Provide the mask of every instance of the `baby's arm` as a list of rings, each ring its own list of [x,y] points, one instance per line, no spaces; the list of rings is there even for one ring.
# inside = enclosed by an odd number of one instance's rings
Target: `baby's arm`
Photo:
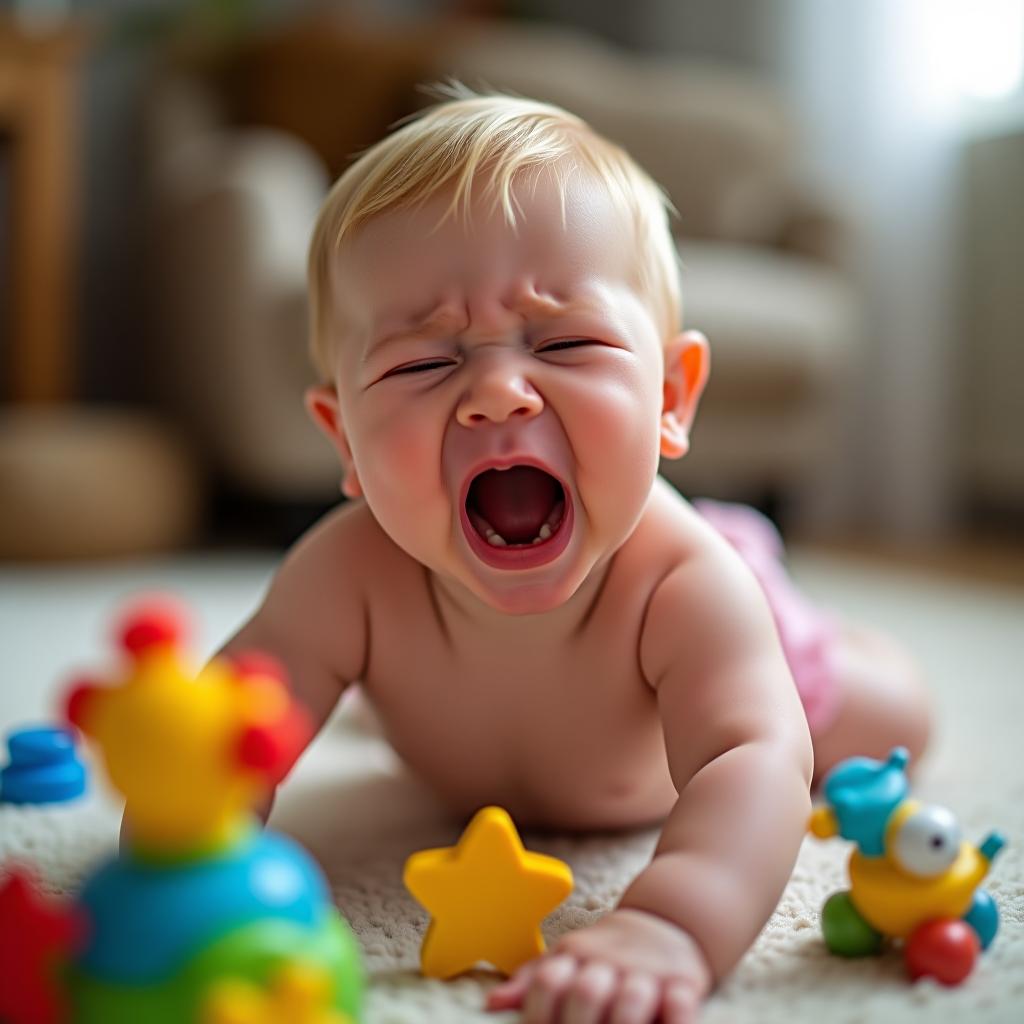
[[[763,595],[747,569],[718,538],[708,538],[705,548],[668,576],[651,598],[640,646],[641,666],[658,699],[670,769],[679,794],[651,862],[626,891],[618,908],[590,927],[564,935],[547,957],[532,962],[490,995],[492,1010],[522,1004],[530,1024],[607,1019],[645,1024],[656,1019],[675,1024],[694,1021],[700,1000],[736,964],[770,916],[791,873],[809,815],[812,750],[805,719]]]
[[[359,560],[348,509],[327,518],[293,548],[277,572],[258,611],[219,651],[221,657],[256,651],[273,656],[285,667],[291,692],[306,709],[317,732],[334,709],[348,685],[363,675],[367,644],[367,617],[358,577]],[[266,820],[274,796],[270,793],[260,815]]]
[[[754,940],[778,902],[795,862],[809,815],[812,750],[807,725],[763,595],[744,566],[716,543],[668,576],[652,599],[641,645],[641,661],[645,675],[658,694],[670,769],[680,796],[664,828],[653,861],[624,894],[620,906],[653,914],[678,926],[695,939],[716,982],[729,972]]]

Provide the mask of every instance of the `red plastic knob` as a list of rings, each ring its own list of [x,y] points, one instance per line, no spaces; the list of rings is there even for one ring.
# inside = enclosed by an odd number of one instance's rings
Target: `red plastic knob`
[[[147,649],[156,646],[177,646],[185,635],[186,612],[175,602],[165,598],[158,598],[135,606],[127,614],[118,633],[121,644],[133,657],[137,657]]]
[[[269,678],[274,679],[287,686],[288,682],[287,671],[279,660],[268,654],[254,650],[238,652],[231,657],[231,661],[241,681],[251,678]]]
[[[239,737],[238,750],[238,761],[244,766],[262,773],[271,785],[277,785],[290,770],[312,736],[313,731],[311,719],[301,706],[293,705],[282,718],[270,725],[256,725],[247,727]]]
[[[931,977],[948,986],[958,985],[970,974],[980,950],[980,943],[977,934],[969,924],[960,919],[937,919],[919,926],[910,936],[906,943],[905,958],[910,976],[915,980],[922,977]]]
[[[102,688],[91,679],[82,678],[72,683],[65,698],[65,716],[67,721],[80,730],[87,733],[88,709],[93,700],[94,695]]]

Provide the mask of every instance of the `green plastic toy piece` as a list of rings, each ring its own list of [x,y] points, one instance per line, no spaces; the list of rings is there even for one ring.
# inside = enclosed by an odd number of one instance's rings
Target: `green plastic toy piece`
[[[824,905],[822,912],[822,927],[826,945],[832,953],[849,958],[863,957],[876,954],[880,950],[883,940],[883,935],[869,925],[853,905],[849,892],[844,891],[833,894]]]

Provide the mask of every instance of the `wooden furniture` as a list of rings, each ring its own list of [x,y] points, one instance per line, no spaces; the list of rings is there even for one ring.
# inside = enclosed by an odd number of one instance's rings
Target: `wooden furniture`
[[[5,303],[10,359],[4,373],[7,396],[17,402],[42,402],[69,399],[74,387],[73,339],[77,206],[75,192],[79,172],[75,80],[85,35],[79,26],[66,26],[30,34],[9,16],[0,18],[0,144],[11,153],[10,224],[1,231],[9,240],[10,280],[2,285],[11,300]]]
[[[8,245],[9,280],[0,283],[9,359],[0,376],[3,391],[0,412],[0,560],[104,558],[183,546],[195,537],[202,498],[191,454],[176,435],[148,415],[73,403],[76,386],[75,343],[78,231],[78,134],[80,123],[76,77],[88,33],[76,22],[30,32],[9,16],[0,15],[0,147],[11,155],[9,218],[0,225],[0,244]]]

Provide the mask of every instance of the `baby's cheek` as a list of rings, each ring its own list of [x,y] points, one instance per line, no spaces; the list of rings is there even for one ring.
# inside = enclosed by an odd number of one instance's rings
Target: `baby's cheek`
[[[408,492],[410,488],[428,481],[435,482],[440,479],[439,458],[439,443],[435,433],[427,424],[408,417],[399,417],[370,429],[366,451],[367,472],[377,479],[378,484],[388,489]]]
[[[628,378],[606,382],[588,401],[582,443],[585,448],[589,470],[598,471],[603,467],[619,477],[624,473],[631,478],[635,473],[640,480],[657,465],[659,419],[651,389],[643,383]]]
[[[364,447],[360,477],[369,506],[380,524],[396,543],[413,556],[423,561],[441,534],[446,534],[450,524],[450,513],[441,483],[439,432],[423,419],[404,416],[400,412],[390,419],[378,421],[367,436],[367,443]]]

